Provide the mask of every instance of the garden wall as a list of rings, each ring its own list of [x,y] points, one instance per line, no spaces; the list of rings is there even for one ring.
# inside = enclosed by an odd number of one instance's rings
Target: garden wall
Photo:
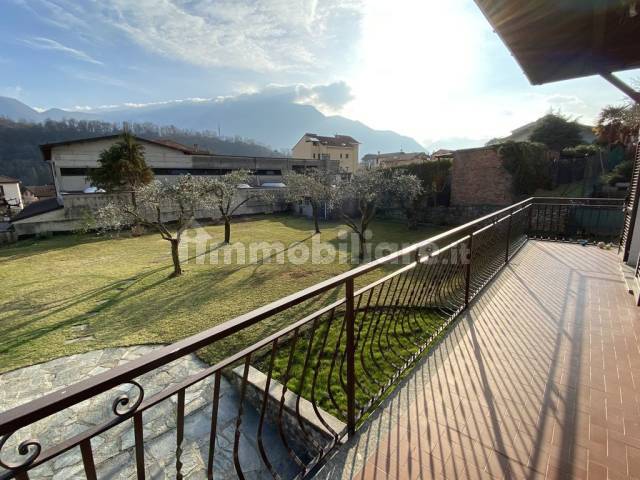
[[[62,196],[64,208],[23,219],[13,223],[17,236],[22,236],[58,232],[68,232],[81,229],[94,212],[111,201],[123,200],[127,202],[130,198],[130,194],[67,194]],[[284,211],[287,205],[273,204],[260,200],[250,200],[237,210],[236,215],[244,215],[261,214]],[[219,211],[213,210],[200,211],[196,214],[197,219],[216,220],[220,218]],[[171,205],[162,209],[163,220],[170,221],[177,219],[178,213]],[[238,195],[239,201],[245,200],[248,191],[240,190]],[[259,189],[251,189],[255,191]]]
[[[516,199],[512,192],[512,177],[503,166],[502,159],[498,153],[496,147],[484,147],[455,151],[452,170],[451,199],[451,206],[484,206],[488,205],[505,207],[514,203]]]

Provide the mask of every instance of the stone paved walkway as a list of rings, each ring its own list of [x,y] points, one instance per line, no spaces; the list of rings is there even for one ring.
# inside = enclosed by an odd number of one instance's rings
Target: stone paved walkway
[[[45,394],[139,357],[159,347],[138,346],[129,348],[115,348],[75,355],[24,368],[0,375],[0,409],[7,410]],[[26,437],[39,439],[44,448],[112,418],[111,404],[121,391],[115,389],[39,422],[31,427],[17,432],[3,450],[3,459],[11,460],[12,447]],[[186,392],[185,442],[182,457],[182,471],[187,479],[205,479],[213,387],[212,378],[197,384]],[[175,437],[176,401],[174,396],[143,413],[147,477],[155,479],[176,478],[175,459],[176,442]],[[93,439],[92,443],[98,478],[118,479],[135,478],[134,441],[132,422],[127,421]],[[215,478],[237,478],[233,467],[232,450],[239,401],[236,388],[222,377],[215,459]],[[205,366],[195,355],[190,355],[140,377],[138,382],[144,386],[146,398],[200,370]],[[240,461],[248,478],[272,478],[266,475],[255,444],[258,415],[250,406],[245,405],[240,452]],[[31,471],[30,479],[68,480],[85,478],[79,449],[76,448]],[[286,453],[270,450],[270,456],[277,465],[279,459],[286,463]],[[278,434],[267,425],[262,431],[268,446],[270,436]],[[275,449],[281,442],[273,441]],[[135,398],[135,389],[130,394]]]
[[[463,316],[443,342],[426,358],[341,451],[326,466],[317,478],[412,479],[446,478],[451,479],[621,479],[640,478],[640,311],[625,288],[615,253],[577,245],[530,241]]]

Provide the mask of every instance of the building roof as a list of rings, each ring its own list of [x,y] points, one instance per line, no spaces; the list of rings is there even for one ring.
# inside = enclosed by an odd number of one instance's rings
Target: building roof
[[[444,149],[440,149],[436,151],[432,154],[433,159],[434,158],[441,158],[445,157],[447,158],[452,157],[454,153],[452,150]]]
[[[27,206],[10,220],[13,222],[21,220],[64,208],[63,200],[58,197],[54,197],[34,202]]]
[[[181,151],[186,154],[197,155],[210,155],[211,152],[201,149],[196,145],[189,147],[182,144],[169,139],[160,138],[155,140],[141,139],[148,142],[154,143],[171,148]]]
[[[404,152],[399,152],[384,153],[374,154],[368,154],[363,157],[363,160],[369,160],[378,158],[387,160],[390,159],[410,159],[418,157],[427,157],[428,155],[424,152]]]
[[[37,197],[42,198],[48,198],[56,196],[56,192],[55,185],[39,185],[35,186],[26,186],[25,189],[29,191]]]
[[[167,139],[150,139],[138,136],[134,136],[135,139],[139,141],[157,145],[175,150],[187,155],[208,155],[209,152],[195,149]],[[114,134],[110,135],[71,140],[40,145],[40,149],[43,155],[45,161],[51,160],[51,152],[54,147],[63,146],[80,143],[87,143],[95,141],[114,139],[120,138],[121,134]]]
[[[640,67],[640,4],[634,1],[601,0],[475,0],[494,29],[511,51],[532,84],[542,84],[598,74],[603,74]]]
[[[0,184],[8,184],[19,183],[19,180],[11,177],[5,176],[1,176],[0,174]]]
[[[321,136],[314,133],[305,133],[305,137],[307,137],[311,141],[316,141],[324,145],[330,146],[341,147],[350,147],[354,145],[358,145],[360,143],[352,137],[347,135],[336,135],[332,137],[326,136]]]

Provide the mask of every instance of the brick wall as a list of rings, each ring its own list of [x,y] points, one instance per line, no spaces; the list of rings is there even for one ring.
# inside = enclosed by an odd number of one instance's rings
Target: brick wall
[[[452,170],[451,205],[458,206],[506,206],[514,203],[515,198],[512,192],[512,176],[502,167],[502,161],[494,147],[479,148],[454,151],[454,158]]]

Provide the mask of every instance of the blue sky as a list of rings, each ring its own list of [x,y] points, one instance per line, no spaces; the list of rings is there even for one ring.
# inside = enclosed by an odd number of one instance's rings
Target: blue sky
[[[530,86],[519,67],[471,0],[246,0],[1,0],[0,11],[0,95],[14,97],[34,107],[87,108],[129,104],[143,104],[192,98],[213,98],[286,89],[297,91],[297,101],[313,104],[328,114],[340,114],[375,127],[410,135],[423,144],[461,146],[503,135],[555,108],[586,123],[593,122],[601,106],[622,101],[623,95],[599,78],[582,79],[537,87]],[[625,79],[640,78],[639,71],[622,74]]]

